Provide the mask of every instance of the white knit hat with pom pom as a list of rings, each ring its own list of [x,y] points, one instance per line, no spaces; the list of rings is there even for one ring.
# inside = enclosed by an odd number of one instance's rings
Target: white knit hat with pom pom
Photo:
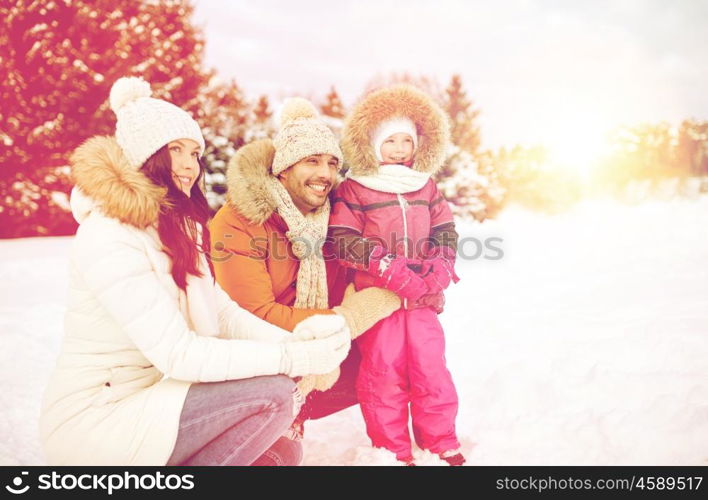
[[[343,157],[338,142],[333,133],[325,123],[321,120],[317,111],[311,102],[303,98],[290,98],[284,102],[280,116],[280,129],[273,142],[275,151],[272,167],[272,173],[276,176],[305,157],[316,154],[329,154],[337,158],[341,168]]]
[[[116,139],[131,165],[138,170],[148,158],[169,142],[180,139],[191,139],[198,143],[200,148],[200,155],[204,153],[205,143],[199,126],[186,111],[166,101],[153,98],[149,83],[138,77],[124,77],[117,80],[111,88],[109,102],[117,118],[116,131]]]

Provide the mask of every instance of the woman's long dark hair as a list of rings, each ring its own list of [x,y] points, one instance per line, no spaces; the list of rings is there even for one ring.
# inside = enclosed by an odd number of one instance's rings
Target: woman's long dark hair
[[[210,209],[207,201],[199,186],[204,172],[203,164],[199,161],[199,173],[188,198],[175,184],[172,172],[171,159],[167,144],[150,157],[140,169],[153,183],[168,190],[161,208],[158,221],[158,232],[163,248],[172,261],[171,273],[175,282],[181,290],[186,290],[187,273],[201,278],[202,274],[199,269],[199,252],[206,254],[209,270],[213,280],[214,274],[213,265],[210,258],[210,235],[207,225],[210,215]],[[198,241],[197,223],[201,224],[202,232],[201,241]]]

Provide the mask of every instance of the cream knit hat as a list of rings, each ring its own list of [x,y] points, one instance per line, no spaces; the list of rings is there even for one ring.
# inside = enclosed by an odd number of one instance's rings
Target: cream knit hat
[[[200,154],[204,153],[205,143],[199,126],[186,111],[166,101],[153,98],[149,83],[138,77],[124,77],[117,80],[112,86],[109,99],[111,107],[117,118],[115,137],[131,166],[137,169],[141,167],[147,159],[162,147],[172,141],[185,138],[194,140],[200,147]]]
[[[273,142],[275,149],[272,172],[276,176],[305,157],[316,154],[329,154],[338,158],[341,168],[343,157],[338,142],[333,133],[329,128],[319,117],[318,113],[310,101],[303,98],[292,98],[285,101],[281,114],[279,131]]]
[[[371,141],[376,157],[380,163],[383,159],[381,153],[381,147],[385,140],[392,135],[398,133],[405,133],[412,137],[414,149],[417,149],[417,142],[418,140],[416,127],[412,120],[405,117],[397,117],[381,122],[371,135]]]

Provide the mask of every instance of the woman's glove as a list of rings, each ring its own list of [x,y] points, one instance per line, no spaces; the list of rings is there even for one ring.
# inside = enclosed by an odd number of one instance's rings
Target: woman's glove
[[[341,305],[336,306],[332,309],[345,319],[349,328],[353,340],[371,328],[380,320],[387,317],[401,307],[401,298],[393,292],[377,287],[370,287],[356,292],[354,285],[350,284],[346,288]]]
[[[330,316],[336,319],[332,320],[327,319],[323,320],[311,321],[304,320],[297,324],[289,340],[292,341],[305,341],[326,338],[331,335],[332,327],[336,327],[341,324],[342,317],[334,315]],[[304,376],[296,383],[304,399],[308,394],[314,390],[325,391],[332,387],[338,379],[340,375],[340,369],[338,365],[335,369],[324,374],[312,374]],[[320,315],[321,318],[326,318],[326,315]]]
[[[341,330],[348,328],[346,321],[342,321],[342,318],[331,314],[316,314],[305,319],[297,323],[290,336],[286,336],[285,341],[303,341],[327,338]]]
[[[335,370],[347,356],[351,342],[350,332],[343,318],[337,315],[314,315],[300,322],[295,328],[298,338],[294,335],[286,336],[282,345],[283,349],[280,372],[292,377],[316,374],[324,374]]]

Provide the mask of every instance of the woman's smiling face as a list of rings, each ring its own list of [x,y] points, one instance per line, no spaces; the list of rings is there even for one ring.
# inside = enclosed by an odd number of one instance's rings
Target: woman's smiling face
[[[193,186],[200,172],[200,166],[198,160],[200,153],[200,148],[198,143],[191,139],[184,138],[169,142],[167,146],[170,156],[172,177],[177,187],[189,197]]]

